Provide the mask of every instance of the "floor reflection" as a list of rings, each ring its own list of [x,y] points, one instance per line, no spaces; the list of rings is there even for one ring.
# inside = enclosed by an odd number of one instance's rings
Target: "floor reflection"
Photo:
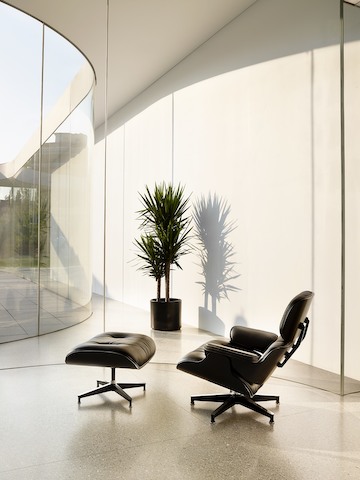
[[[44,334],[60,330],[76,324],[88,318],[91,313],[91,308],[90,303],[84,306],[77,304],[63,296],[61,292],[57,293],[46,288],[40,287],[40,322],[38,322],[38,286],[35,279],[23,278],[18,276],[11,272],[4,270],[0,270],[0,343],[4,343]]]

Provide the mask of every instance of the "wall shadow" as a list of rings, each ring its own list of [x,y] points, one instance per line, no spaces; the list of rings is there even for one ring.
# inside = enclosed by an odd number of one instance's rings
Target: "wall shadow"
[[[232,282],[240,276],[236,271],[235,252],[233,244],[229,241],[229,236],[236,228],[235,221],[229,220],[230,208],[226,201],[215,193],[209,193],[207,197],[202,196],[195,202],[194,209],[195,236],[197,240],[196,248],[203,280],[196,282],[201,285],[204,296],[204,306],[199,306],[199,328],[223,335],[225,331],[225,324],[217,315],[217,303],[224,299],[229,300],[229,293],[241,290]]]

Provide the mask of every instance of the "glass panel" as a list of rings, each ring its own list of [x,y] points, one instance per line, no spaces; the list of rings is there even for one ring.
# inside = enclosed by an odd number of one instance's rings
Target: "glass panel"
[[[44,232],[48,235],[43,239],[46,246],[40,267],[41,274],[40,319],[40,332],[43,333],[72,325],[90,316],[91,284],[90,251],[89,231],[90,227],[90,185],[89,162],[93,141],[93,135],[91,123],[91,97],[88,97],[78,108],[50,138],[45,144],[42,151],[41,192],[44,215]]]
[[[346,186],[345,207],[345,226],[346,250],[345,255],[346,267],[345,290],[346,294],[345,303],[345,330],[344,393],[349,393],[360,390],[360,373],[359,350],[360,324],[358,320],[358,303],[360,279],[360,198],[360,140],[358,132],[358,127],[360,120],[360,93],[359,89],[360,73],[360,8],[344,4],[344,28],[345,36],[344,59],[344,86],[345,138],[345,163],[346,173],[345,182]]]
[[[39,131],[41,111],[42,27],[41,23],[8,6],[0,3],[0,40],[2,47],[0,51],[1,72],[0,81],[0,99],[2,111],[0,118],[1,144],[0,167],[0,204],[1,210],[0,233],[0,341],[14,340],[37,334],[38,311],[37,304],[37,288],[33,280],[36,276],[38,239],[37,235],[38,171],[40,138]]]
[[[1,164],[13,161],[40,126],[41,96],[42,35],[42,24],[30,17],[0,2],[0,64],[1,68],[0,83],[0,95],[1,113],[0,117],[1,149],[0,160]],[[38,141],[36,150],[40,147]]]
[[[90,183],[89,162],[93,140],[91,95],[78,106],[85,93],[91,91],[93,80],[93,73],[85,58],[64,39],[48,28],[45,29],[43,104],[43,138],[47,142],[43,145],[41,159],[41,203],[44,215],[44,236],[46,231],[44,254],[40,267],[40,333],[45,333],[72,325],[90,316],[91,278],[89,244]],[[68,117],[58,128],[59,120]]]
[[[58,109],[71,108],[69,91],[73,90],[74,80],[84,65],[90,72],[91,70],[85,57],[65,39],[49,28],[45,27],[44,38],[44,79],[43,102],[43,117],[46,124],[49,120],[49,116],[54,115],[54,110]]]
[[[93,71],[86,60],[69,42],[34,19],[0,3],[0,40],[3,45],[14,45],[14,51],[2,49],[0,55],[3,74],[0,78],[1,102],[7,110],[3,109],[1,129],[4,136],[0,169],[0,206],[1,210],[0,235],[0,342],[4,342],[55,331],[83,320],[91,314],[91,274],[89,245],[90,183],[89,166],[93,143],[92,102]],[[40,131],[45,142],[40,148]],[[42,52],[43,34],[45,48]],[[9,149],[5,140],[9,141]]]

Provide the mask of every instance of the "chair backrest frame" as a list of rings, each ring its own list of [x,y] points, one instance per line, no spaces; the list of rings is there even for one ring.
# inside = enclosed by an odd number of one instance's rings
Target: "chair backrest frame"
[[[299,347],[302,342],[305,338],[308,329],[309,323],[310,323],[308,318],[306,317],[303,323],[300,323],[298,327],[301,331],[299,335],[289,351],[286,352],[284,356],[284,360],[282,362],[278,362],[277,367],[282,368],[287,362]]]

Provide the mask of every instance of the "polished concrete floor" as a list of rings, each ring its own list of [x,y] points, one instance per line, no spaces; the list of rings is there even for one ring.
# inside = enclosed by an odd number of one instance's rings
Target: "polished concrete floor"
[[[333,393],[274,377],[263,387],[262,392],[280,394],[279,406],[267,404],[275,414],[275,424],[269,424],[266,418],[238,406],[218,417],[215,424],[210,424],[210,414],[215,405],[206,403],[190,405],[190,394],[221,392],[221,388],[176,370],[177,359],[212,336],[207,333],[184,325],[180,332],[154,332],[149,329],[147,315],[142,311],[113,302],[107,302],[106,330],[138,331],[151,335],[156,342],[157,352],[150,363],[139,371],[123,370],[118,372],[118,380],[147,382],[146,392],[140,388],[129,391],[134,399],[131,410],[126,401],[112,392],[84,399],[79,406],[76,395],[96,386],[96,379],[109,379],[109,369],[64,365],[65,354],[75,345],[102,331],[103,325],[100,302],[95,302],[95,314],[86,322],[63,331],[36,338],[0,345],[0,480],[49,480],[96,479],[193,480],[197,479],[336,480],[360,478],[360,393],[340,397]]]

